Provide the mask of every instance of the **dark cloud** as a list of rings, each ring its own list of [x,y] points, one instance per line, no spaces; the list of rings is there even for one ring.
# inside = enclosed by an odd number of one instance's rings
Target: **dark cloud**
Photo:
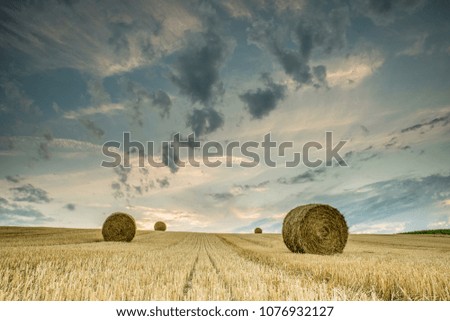
[[[188,33],[186,39],[187,46],[179,52],[176,62],[173,64],[172,73],[170,77],[171,81],[179,88],[180,93],[190,98],[192,103],[200,103],[207,107],[211,107],[223,96],[224,92],[223,84],[219,73],[227,58],[233,50],[234,42],[222,35],[222,31],[216,10],[212,8],[212,4],[204,2],[197,10],[202,21],[204,31],[196,33]]]
[[[91,120],[87,118],[80,118],[79,120],[82,125],[93,135],[98,138],[102,138],[104,134],[104,131],[99,127]]]
[[[170,186],[170,183],[168,178],[167,177],[163,177],[165,178],[159,179],[156,180],[159,185],[160,188],[166,188]]]
[[[161,117],[162,118],[169,116],[170,108],[172,104],[172,103],[171,99],[167,93],[162,90],[157,90],[156,92],[152,93],[152,101],[153,105],[159,108]]]
[[[64,208],[68,210],[73,211],[76,209],[76,205],[72,203],[69,203],[65,205]]]
[[[36,187],[31,184],[27,184],[19,187],[10,188],[14,195],[13,201],[40,203],[47,203],[51,201],[46,190]]]
[[[18,183],[24,179],[18,175],[12,176],[9,175],[5,177],[8,182],[14,183]]]
[[[235,197],[236,196],[232,193],[226,192],[222,193],[214,193],[208,194],[209,196],[218,201],[226,201],[231,199]]]
[[[313,85],[317,87],[327,86],[326,77],[326,67],[322,65],[311,67],[310,62],[313,54],[329,54],[333,51],[338,50],[343,48],[346,42],[346,31],[350,21],[348,8],[344,5],[330,10],[322,7],[322,2],[316,1],[312,1],[305,5],[301,12],[300,16],[284,21],[267,21],[260,19],[255,20],[249,31],[249,41],[271,52],[283,68],[285,72],[295,80],[299,86],[306,85]]]
[[[117,199],[125,197],[126,197],[127,200],[131,195],[131,187],[129,183],[128,182],[128,177],[131,172],[131,168],[125,167],[123,165],[119,165],[113,169],[115,173],[118,177],[118,182],[113,182],[111,183],[111,187],[113,191],[113,196]]]
[[[317,82],[317,83],[313,85],[317,88],[324,87],[328,87],[327,79],[326,78],[327,76],[326,67],[322,65],[317,65],[319,66],[314,66],[312,70],[313,70],[313,75],[314,75]]]
[[[121,189],[121,185],[119,184],[120,183],[114,182],[111,184],[111,188],[116,191]]]
[[[369,129],[365,126],[364,125],[360,125],[360,127],[364,134],[367,135],[370,133]]]
[[[450,115],[445,115],[447,116],[438,117],[426,122],[419,123],[409,127],[402,129],[401,132],[402,133],[413,131],[415,131],[424,127],[428,127],[428,129],[432,129],[435,125],[442,124],[442,126],[445,126],[449,124],[450,120]]]
[[[139,194],[140,195],[144,194],[143,193],[142,188],[141,186],[133,186],[135,192]]]
[[[163,144],[162,153],[162,160],[165,165],[169,167],[171,173],[176,173],[179,169],[179,168],[176,163],[177,163],[179,155],[175,155],[174,149],[169,147],[171,146],[170,145],[166,143],[167,144]]]
[[[224,118],[223,114],[219,112],[212,108],[206,107],[201,109],[194,109],[192,113],[188,115],[186,125],[190,127],[195,134],[197,138],[204,135],[215,131],[223,126],[224,122]]]
[[[218,99],[224,93],[223,84],[220,78],[219,72],[232,49],[232,43],[221,35],[219,29],[213,10],[209,10],[203,17],[203,24],[205,31],[200,33],[188,34],[187,46],[180,52],[176,61],[173,66],[173,70],[170,79],[179,89],[180,93],[190,98],[193,103],[199,102],[206,107],[211,107]]]
[[[131,110],[131,115],[133,122],[142,127],[144,125],[143,118],[144,112],[150,109],[151,105],[152,106],[156,107],[159,111],[161,118],[169,116],[170,110],[172,103],[171,99],[167,93],[162,90],[158,90],[152,93],[148,91],[139,84],[130,80],[126,84],[126,90],[129,97],[129,107]]]
[[[320,178],[325,174],[326,168],[322,167],[314,170],[309,170],[303,173],[293,177],[289,178],[282,177],[277,180],[278,183],[283,184],[295,184],[311,182],[317,181]]]
[[[365,0],[361,1],[353,2],[350,3],[355,11],[371,19],[375,24],[380,25],[386,25],[393,22],[396,17],[402,16],[406,14],[411,14],[422,6],[426,2],[423,0]]]
[[[390,148],[394,146],[398,143],[397,138],[398,137],[392,137],[388,142],[384,144],[385,149],[386,148]]]
[[[44,224],[53,221],[53,219],[46,216],[41,213],[33,208],[28,206],[24,207],[0,197],[0,225],[23,225],[27,226]]]
[[[248,191],[259,190],[265,188],[270,182],[271,181],[267,180],[257,184],[234,184],[233,187],[241,191]]]
[[[53,141],[53,134],[52,136],[51,132],[46,132],[48,133],[44,133],[43,136],[47,142],[49,142]]]
[[[130,174],[131,170],[131,168],[124,167],[123,165],[120,165],[114,168],[114,172],[118,175],[119,178],[119,182],[123,184],[127,184],[128,176]]]
[[[274,83],[271,77],[267,74],[263,74],[262,79],[265,84],[266,88],[264,89],[259,88],[255,91],[249,91],[239,96],[242,101],[246,103],[248,111],[254,119],[260,119],[266,116],[273,110],[277,107],[278,103],[285,98],[286,86]]]
[[[39,144],[38,153],[39,157],[46,160],[50,159],[51,156],[50,153],[49,149],[48,144],[47,142],[42,142]]]

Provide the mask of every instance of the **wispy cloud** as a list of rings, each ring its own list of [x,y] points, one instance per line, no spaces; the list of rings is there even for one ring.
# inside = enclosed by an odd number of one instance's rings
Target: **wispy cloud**
[[[51,201],[51,199],[48,195],[47,191],[40,188],[36,187],[31,184],[27,184],[18,187],[14,187],[9,189],[13,192],[14,198],[13,196],[14,201],[24,202],[37,203],[47,203]]]

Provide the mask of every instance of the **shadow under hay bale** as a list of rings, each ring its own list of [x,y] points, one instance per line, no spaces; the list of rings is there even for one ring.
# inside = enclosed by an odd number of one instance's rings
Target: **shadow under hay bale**
[[[164,223],[165,222],[159,221],[155,223],[154,228],[155,231],[165,231],[167,228],[166,224]]]
[[[129,242],[132,241],[136,233],[136,224],[134,218],[130,215],[125,213],[117,212],[110,215],[105,221],[102,228],[102,234],[105,241]]]
[[[254,229],[254,233],[257,234],[261,234],[262,233],[262,229],[258,227]]]
[[[303,253],[329,255],[338,253],[342,253],[348,238],[348,227],[344,217],[336,208],[323,204],[309,204],[294,208],[287,214],[283,221],[282,234],[285,245],[293,252],[298,253]]]

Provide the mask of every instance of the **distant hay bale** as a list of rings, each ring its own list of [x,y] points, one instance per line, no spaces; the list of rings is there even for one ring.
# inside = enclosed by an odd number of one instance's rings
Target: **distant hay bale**
[[[159,221],[155,223],[154,228],[155,231],[165,231],[167,227],[165,223],[161,221]]]
[[[329,255],[337,253],[342,253],[348,238],[348,228],[344,216],[336,209],[328,205],[322,204],[309,204],[294,208],[287,214],[283,221],[282,234],[285,245],[289,248],[292,252]]]
[[[134,218],[130,215],[125,213],[117,212],[110,215],[105,221],[102,228],[102,234],[105,241],[129,242],[132,241],[136,233],[136,224]]]
[[[258,227],[254,229],[254,233],[257,234],[261,234],[262,233],[262,229]]]

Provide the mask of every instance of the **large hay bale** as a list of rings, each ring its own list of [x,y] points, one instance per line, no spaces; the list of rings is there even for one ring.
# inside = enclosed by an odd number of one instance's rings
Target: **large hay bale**
[[[328,255],[338,253],[342,253],[347,241],[348,235],[348,228],[344,216],[336,209],[328,205],[322,204],[309,204],[294,208],[287,214],[283,221],[282,234],[285,245],[293,252],[300,253],[321,254]]]
[[[161,221],[159,221],[155,223],[154,228],[155,231],[165,231],[167,227],[165,223]]]
[[[261,234],[262,233],[262,229],[258,227],[254,229],[254,233],[257,234]]]
[[[136,233],[136,224],[134,218],[130,215],[125,213],[117,212],[110,215],[105,221],[102,228],[102,234],[105,241],[130,242],[134,237]]]

